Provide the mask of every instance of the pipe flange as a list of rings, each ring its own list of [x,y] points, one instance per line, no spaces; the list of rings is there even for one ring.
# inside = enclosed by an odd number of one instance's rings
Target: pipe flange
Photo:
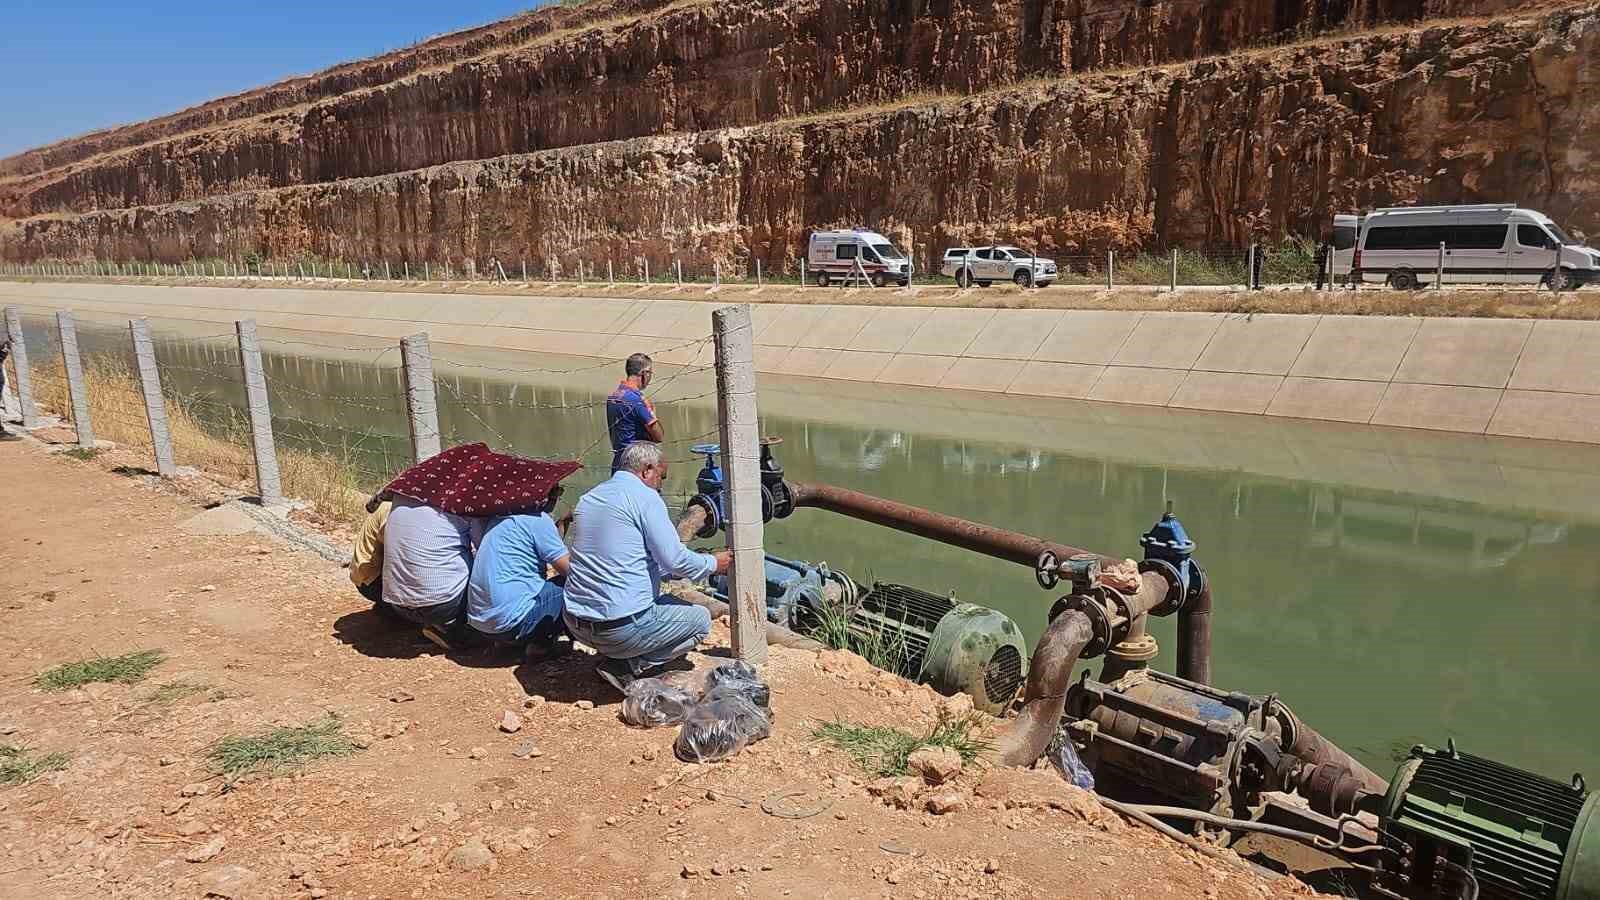
[[[703,539],[707,539],[715,536],[721,527],[720,514],[716,504],[709,498],[702,494],[695,494],[688,502],[688,506],[701,508],[705,514],[705,520],[701,527],[693,536]]]
[[[1118,659],[1134,662],[1146,662],[1159,656],[1159,646],[1155,637],[1149,634],[1145,634],[1132,640],[1121,640],[1110,649],[1109,655]]]
[[[777,519],[784,519],[790,516],[794,510],[793,496],[787,484],[781,478],[770,483],[763,483],[763,488],[770,492],[772,500],[772,508],[771,517]]]
[[[760,484],[761,504],[761,513],[763,522],[770,522],[773,517],[776,504],[775,498],[767,484]]]
[[[1164,617],[1180,611],[1188,598],[1184,589],[1181,576],[1177,568],[1170,563],[1160,559],[1147,559],[1138,563],[1138,570],[1141,574],[1150,573],[1157,573],[1163,576],[1169,585],[1166,594],[1160,603],[1150,611],[1153,616]]]
[[[1081,612],[1090,620],[1093,631],[1093,635],[1079,655],[1079,659],[1095,658],[1104,654],[1111,644],[1112,624],[1105,606],[1094,598],[1083,594],[1074,594],[1061,597],[1052,605],[1048,620],[1053,622],[1059,615],[1069,611]]]

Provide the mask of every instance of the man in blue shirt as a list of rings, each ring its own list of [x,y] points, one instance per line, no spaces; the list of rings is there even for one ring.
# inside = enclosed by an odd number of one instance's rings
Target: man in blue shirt
[[[643,395],[653,376],[653,362],[647,354],[635,353],[628,357],[625,363],[625,378],[607,398],[606,407],[608,429],[613,451],[612,473],[618,472],[622,453],[632,442],[643,441],[661,443],[664,439],[664,432],[651,404]]]
[[[632,682],[685,655],[710,633],[710,615],[706,609],[660,594],[663,574],[697,581],[728,570],[732,551],[723,550],[712,554],[693,552],[682,544],[659,491],[669,468],[658,444],[637,441],[622,450],[619,470],[608,480],[585,494],[576,505],[571,532],[571,563],[565,590],[565,624],[574,638],[595,649],[604,658],[596,672],[621,692]]]
[[[493,518],[486,529],[474,559],[467,594],[467,619],[472,628],[495,643],[525,646],[552,645],[562,631],[563,591],[561,584],[569,570],[569,553],[550,514],[560,497],[561,487],[555,486],[539,511]],[[553,568],[556,577],[547,581],[546,573]]]

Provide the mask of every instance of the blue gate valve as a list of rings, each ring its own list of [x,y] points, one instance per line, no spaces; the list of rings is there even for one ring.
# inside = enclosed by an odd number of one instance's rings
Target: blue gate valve
[[[724,499],[726,494],[726,478],[720,463],[720,445],[715,443],[702,443],[691,446],[691,452],[705,457],[705,464],[696,477],[697,494],[689,500],[689,506],[697,506],[706,511],[706,522],[695,536],[707,539],[726,526]],[[782,442],[782,437],[761,438],[760,465],[762,516],[764,522],[770,522],[774,517],[785,518],[793,512],[793,502],[784,479],[783,467],[772,454],[771,448]]]
[[[1139,567],[1140,572],[1160,571],[1166,576],[1172,588],[1161,606],[1162,615],[1176,611],[1203,586],[1204,575],[1192,557],[1196,545],[1172,510],[1170,500],[1162,518],[1138,540],[1144,551],[1144,558]]]

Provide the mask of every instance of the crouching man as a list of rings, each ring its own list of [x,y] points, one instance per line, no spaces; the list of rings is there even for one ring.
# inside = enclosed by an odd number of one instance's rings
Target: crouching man
[[[474,547],[481,535],[482,519],[449,513],[408,497],[396,496],[384,529],[381,607],[403,619],[423,627],[423,635],[446,651],[454,650],[465,633],[465,605]]]
[[[595,649],[604,658],[596,672],[620,692],[637,678],[650,676],[667,664],[685,655],[710,633],[710,615],[704,608],[660,594],[662,574],[698,581],[728,569],[732,551],[709,554],[693,552],[681,543],[660,492],[669,468],[658,444],[636,441],[621,451],[617,470],[610,479],[584,494],[574,509],[570,569],[565,590],[567,628],[574,638]]]
[[[355,536],[349,568],[349,575],[353,584],[362,596],[382,609],[382,579],[384,560],[383,547],[384,531],[393,504],[389,501],[382,501],[367,515]]]
[[[467,622],[481,635],[495,643],[538,649],[554,649],[556,639],[563,633],[564,598],[562,584],[569,570],[570,557],[552,515],[563,489],[557,484],[536,510],[491,519],[477,550],[468,587]],[[571,470],[562,469],[557,480]],[[556,576],[546,579],[552,569]]]

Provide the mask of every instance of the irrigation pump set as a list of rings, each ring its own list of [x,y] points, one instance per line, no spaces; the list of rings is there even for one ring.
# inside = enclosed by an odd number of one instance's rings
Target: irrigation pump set
[[[1194,556],[1195,544],[1170,507],[1139,541],[1143,551],[1136,575],[1119,559],[830,485],[789,482],[773,452],[780,439],[768,438],[761,448],[763,518],[785,519],[801,508],[823,509],[1026,566],[1045,591],[1066,585],[1051,607],[1048,626],[1029,660],[1015,622],[996,611],[907,586],[875,582],[868,590],[823,564],[766,557],[768,617],[801,630],[825,616],[843,617],[851,634],[897,642],[900,672],[947,693],[968,692],[978,708],[998,714],[1014,707],[995,749],[1002,765],[1029,765],[1066,740],[1089,769],[1102,801],[1204,851],[1251,835],[1303,844],[1325,855],[1369,895],[1410,900],[1600,900],[1600,794],[1589,793],[1580,775],[1563,783],[1457,751],[1417,747],[1387,782],[1301,720],[1276,695],[1252,696],[1211,685],[1212,585]],[[680,536],[710,537],[725,525],[720,449],[710,444],[693,448],[707,459],[679,524]],[[1145,626],[1149,616],[1178,616],[1177,673],[1169,675],[1149,667],[1160,651]],[[1099,677],[1071,677],[1079,661],[1104,657]]]

